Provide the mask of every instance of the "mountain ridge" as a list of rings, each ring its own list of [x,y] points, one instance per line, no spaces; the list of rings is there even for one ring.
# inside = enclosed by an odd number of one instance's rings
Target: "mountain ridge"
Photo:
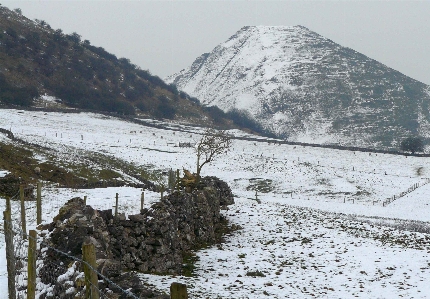
[[[190,67],[166,78],[166,82],[175,84],[190,95],[198,97],[203,104],[217,106],[226,112],[234,108],[248,113],[267,129],[279,136],[292,141],[325,143],[393,149],[398,147],[398,140],[412,134],[418,134],[428,138],[430,90],[428,86],[349,48],[344,47],[300,25],[294,26],[244,26],[226,41],[217,46],[213,50],[198,57]]]

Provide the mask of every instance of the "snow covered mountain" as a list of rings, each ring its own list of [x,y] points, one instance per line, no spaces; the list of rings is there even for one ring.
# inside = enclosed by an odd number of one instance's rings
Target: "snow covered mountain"
[[[321,143],[330,143],[378,148],[397,148],[400,140],[406,136],[413,134],[429,137],[430,119],[429,109],[430,95],[430,87],[359,53],[349,48],[344,47],[302,26],[285,27],[265,26],[245,26],[226,41],[218,46],[210,53],[206,53],[197,58],[190,67],[166,78],[167,83],[174,83],[181,89],[200,100],[204,105],[217,106],[226,112],[234,109],[246,111],[268,130],[279,136],[294,141]]]

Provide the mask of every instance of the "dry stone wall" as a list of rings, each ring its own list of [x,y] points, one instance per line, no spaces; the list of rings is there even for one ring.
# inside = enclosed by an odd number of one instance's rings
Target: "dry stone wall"
[[[177,191],[167,196],[147,209],[142,210],[140,214],[126,216],[113,217],[111,210],[98,211],[89,206],[84,206],[83,200],[79,198],[72,199],[60,209],[60,213],[55,217],[54,222],[42,228],[50,232],[45,242],[50,246],[74,256],[81,257],[81,243],[90,241],[96,245],[97,264],[99,272],[112,279],[121,281],[122,272],[132,270],[141,272],[158,273],[181,273],[184,253],[199,247],[216,243],[219,237],[224,222],[219,210],[234,203],[232,192],[226,183],[214,177],[206,177],[201,179],[198,187],[190,193]],[[45,258],[50,260],[40,271],[43,283],[47,283],[54,270],[51,266],[56,264],[57,255],[51,248],[45,251]]]

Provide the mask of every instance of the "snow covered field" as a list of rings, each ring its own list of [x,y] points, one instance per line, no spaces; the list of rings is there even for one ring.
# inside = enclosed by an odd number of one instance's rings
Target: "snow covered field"
[[[371,224],[381,219],[373,217],[393,218],[384,221],[396,223],[396,219],[430,221],[430,184],[425,185],[425,178],[430,176],[429,158],[419,158],[275,144],[268,142],[255,142],[234,140],[232,150],[219,159],[203,168],[202,174],[218,176],[229,184],[233,191],[236,203],[225,214],[232,223],[240,225],[244,228],[226,238],[226,243],[199,251],[196,276],[191,278],[148,275],[142,275],[142,279],[166,292],[172,281],[187,282],[191,298],[371,298],[425,298],[430,296],[428,280],[430,269],[430,240],[426,234],[400,231]],[[165,124],[165,129],[147,127],[96,114],[82,113],[50,113],[13,110],[0,110],[0,127],[11,130],[18,138],[54,149],[58,159],[78,159],[81,152],[109,155],[153,170],[184,169],[194,170],[195,156],[192,148],[177,147],[178,142],[192,142],[199,139],[201,129],[174,124]],[[127,214],[137,213],[140,206],[140,190],[128,187],[76,190],[47,187],[43,191],[44,221],[50,222],[64,203],[72,197],[88,195],[88,204],[99,209],[111,208],[115,201],[115,193],[120,193],[121,211]],[[382,201],[406,190],[417,182],[423,186],[383,208]],[[0,294],[6,293],[6,274],[3,258],[0,269]],[[157,200],[160,194],[145,192],[146,205]],[[4,240],[0,240],[0,248],[4,256]],[[32,211],[34,203],[28,202],[27,210]],[[10,142],[4,135],[0,135],[0,141]],[[30,225],[34,225],[34,217],[29,216]],[[258,193],[259,204],[255,200],[255,189]],[[236,135],[247,135],[242,132],[232,131]],[[421,177],[416,171],[422,166]],[[4,209],[4,201],[0,201],[0,208]],[[354,218],[346,215],[362,215]],[[39,156],[41,161],[47,157]]]

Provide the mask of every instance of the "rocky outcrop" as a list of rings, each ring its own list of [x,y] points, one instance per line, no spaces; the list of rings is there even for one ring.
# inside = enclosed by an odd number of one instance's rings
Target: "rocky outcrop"
[[[225,226],[225,220],[219,210],[235,202],[230,189],[226,183],[214,177],[206,177],[201,179],[196,189],[189,193],[181,191],[177,191],[167,196],[147,209],[142,210],[140,214],[126,216],[112,217],[112,210],[98,211],[89,206],[84,206],[83,200],[79,198],[72,199],[62,208],[52,223],[43,228],[51,232],[45,242],[45,259],[50,260],[39,272],[42,277],[42,282],[48,284],[54,270],[49,267],[61,261],[64,265],[64,256],[58,258],[58,251],[64,252],[76,257],[81,257],[81,248],[84,241],[94,243],[96,247],[96,254],[98,270],[103,275],[121,283],[122,272],[132,270],[140,272],[155,273],[170,273],[181,274],[184,253],[202,246],[216,243],[220,239],[222,230]]]

